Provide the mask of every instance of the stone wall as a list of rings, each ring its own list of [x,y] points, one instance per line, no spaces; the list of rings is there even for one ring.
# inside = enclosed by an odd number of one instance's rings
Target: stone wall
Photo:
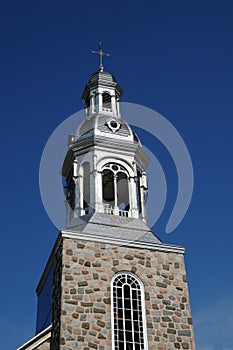
[[[148,350],[157,349],[164,350],[185,349],[194,350],[192,321],[189,300],[184,261],[182,254],[150,250],[83,241],[71,238],[63,238],[57,255],[61,260],[57,268],[55,278],[54,299],[53,308],[57,308],[60,302],[61,307],[60,320],[53,316],[54,331],[51,349],[71,350],[75,349],[90,350],[112,350],[111,317],[110,282],[115,273],[122,270],[130,271],[138,275],[143,282],[145,288],[147,331],[149,344]],[[60,283],[58,275],[62,270],[62,277]],[[60,334],[57,330],[60,326]]]

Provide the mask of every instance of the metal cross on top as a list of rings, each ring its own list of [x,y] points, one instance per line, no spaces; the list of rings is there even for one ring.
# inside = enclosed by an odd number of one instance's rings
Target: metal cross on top
[[[100,50],[101,51],[92,51],[92,53],[97,54],[100,56],[100,60],[99,71],[101,71],[101,73],[104,69],[103,62],[103,56],[110,56],[110,54],[103,52],[102,48],[102,44],[100,41],[98,45]]]

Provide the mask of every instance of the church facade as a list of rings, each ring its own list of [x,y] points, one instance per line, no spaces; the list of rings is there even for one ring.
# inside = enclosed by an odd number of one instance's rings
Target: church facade
[[[36,335],[17,350],[72,350],[76,349],[89,350],[165,350],[184,349],[195,350],[192,320],[184,260],[185,249],[179,246],[164,244],[147,225],[146,204],[147,185],[146,170],[149,161],[136,134],[122,118],[119,104],[122,93],[121,88],[112,74],[105,72],[101,63],[99,71],[91,76],[84,90],[82,98],[85,104],[86,118],[73,135],[69,135],[69,145],[62,169],[65,185],[67,220],[67,228],[60,232],[37,288],[38,304]]]

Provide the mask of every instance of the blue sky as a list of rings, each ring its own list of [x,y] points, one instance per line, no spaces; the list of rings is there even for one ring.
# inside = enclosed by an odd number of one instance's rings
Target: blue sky
[[[168,154],[160,144],[155,144],[168,181],[168,197],[165,208],[154,229],[164,242],[187,246],[186,262],[197,350],[233,350],[233,324],[232,223],[232,182],[233,168],[232,164],[233,56],[233,3],[229,1],[167,1],[91,1],[87,2],[69,1],[12,1],[1,5],[0,21],[1,55],[0,73],[1,97],[1,174],[2,178],[1,225],[1,275],[0,322],[1,346],[6,350],[14,349],[34,335],[36,315],[36,287],[58,232],[48,218],[41,201],[38,180],[40,159],[45,145],[51,133],[65,118],[82,109],[81,94],[89,76],[98,69],[98,59],[89,52],[97,49],[97,41],[103,41],[104,49],[112,55],[104,61],[106,70],[114,74],[124,90],[123,101],[147,106],[164,115],[177,129],[188,147],[194,167],[195,185],[192,201],[188,213],[177,229],[172,234],[165,234],[165,227],[174,203],[177,186],[177,180]]]

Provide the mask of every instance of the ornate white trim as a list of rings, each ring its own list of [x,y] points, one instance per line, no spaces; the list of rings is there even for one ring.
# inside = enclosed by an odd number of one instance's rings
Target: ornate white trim
[[[146,249],[159,251],[163,252],[167,252],[184,254],[185,252],[185,248],[181,246],[172,245],[160,243],[153,243],[139,242],[127,240],[128,239],[124,240],[117,238],[112,238],[104,236],[98,236],[93,234],[89,234],[80,232],[70,232],[62,229],[61,234],[63,238],[69,238],[78,239],[86,241],[92,241],[102,243],[110,244],[123,245],[131,247]]]

